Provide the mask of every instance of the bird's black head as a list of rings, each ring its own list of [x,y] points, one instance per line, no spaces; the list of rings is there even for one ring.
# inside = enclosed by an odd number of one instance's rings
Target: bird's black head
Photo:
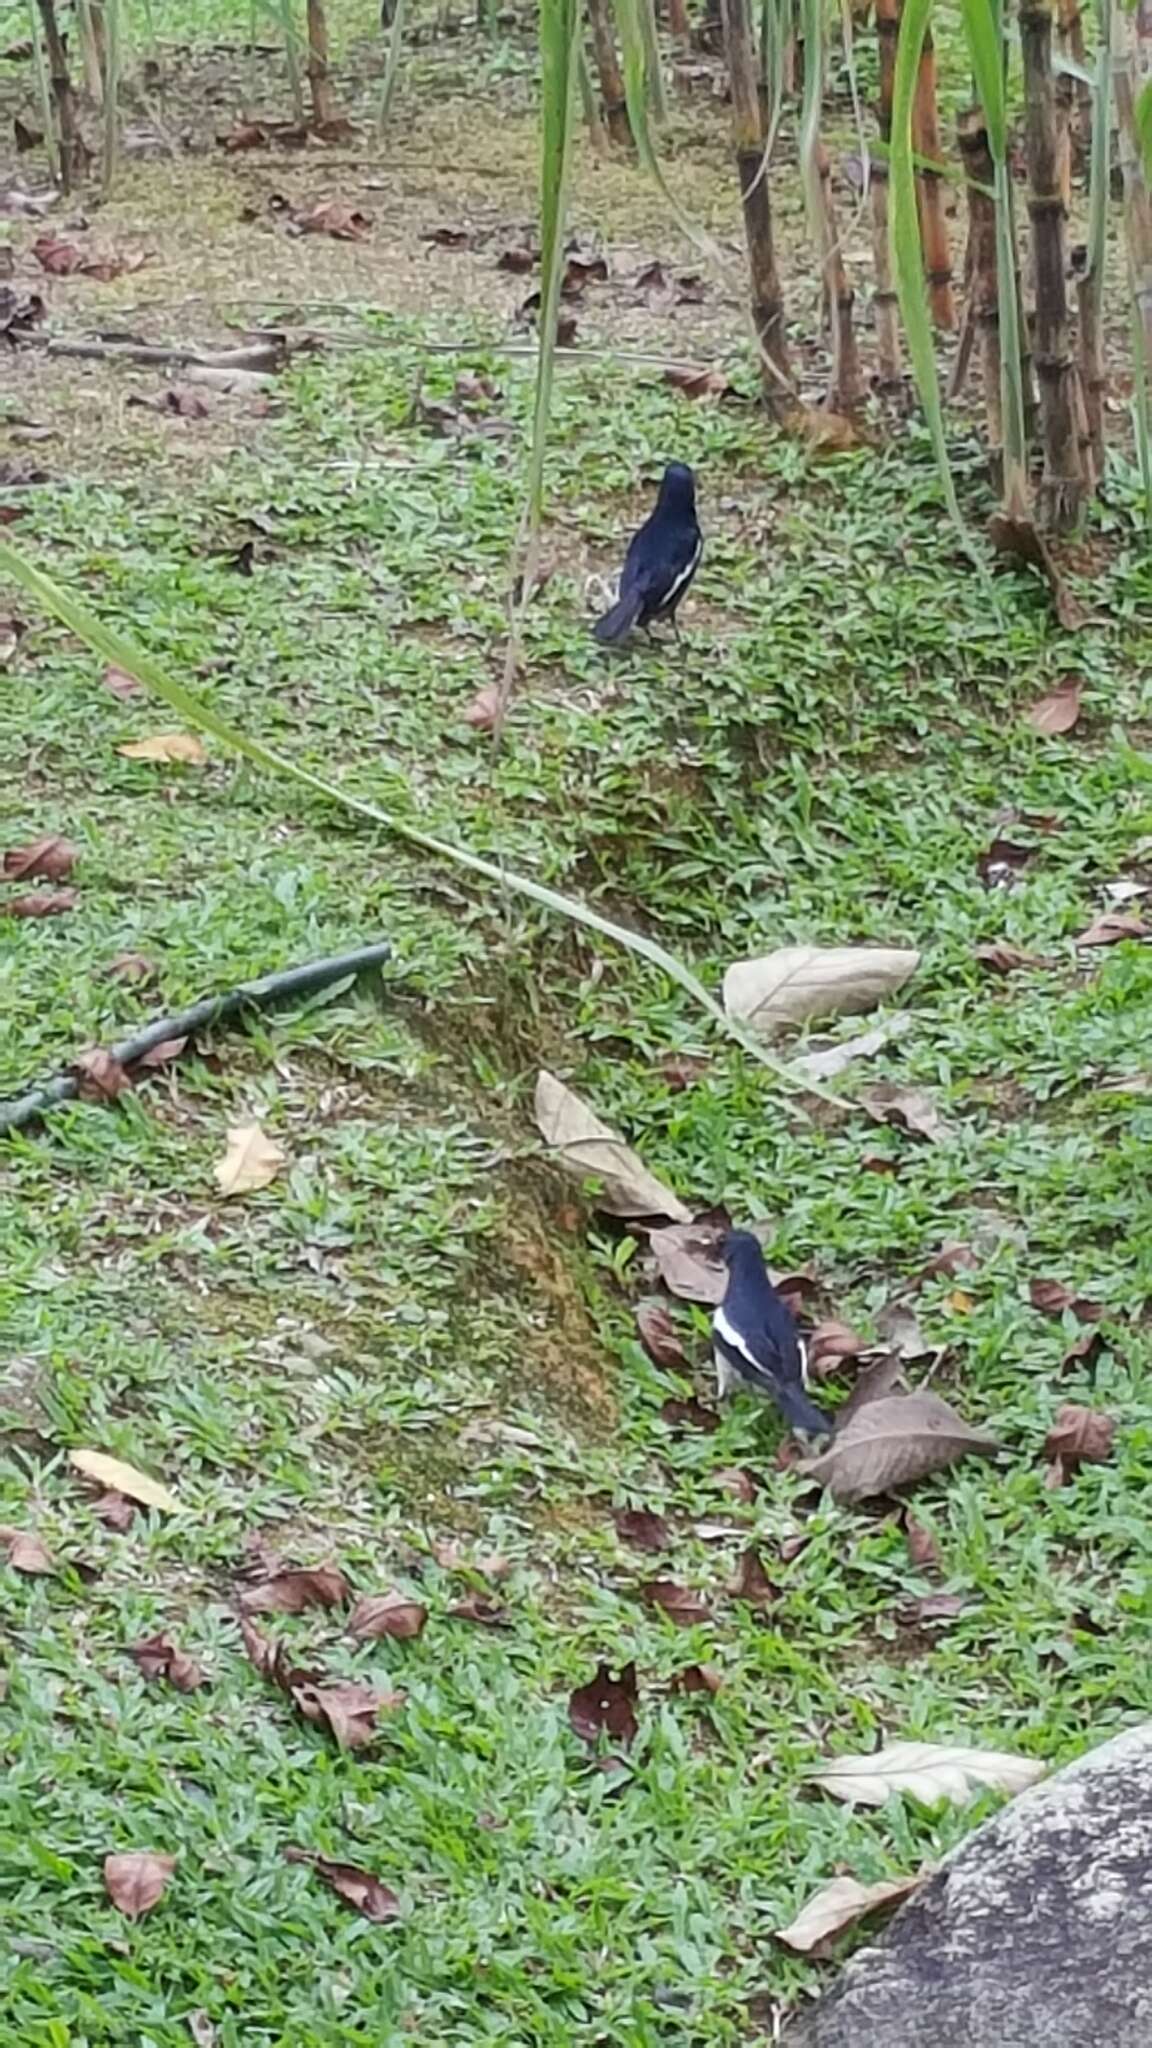
[[[759,1241],[750,1231],[736,1229],[729,1232],[724,1239],[721,1246],[721,1255],[725,1263],[730,1266],[739,1261],[751,1260],[763,1262],[763,1249]]]
[[[674,462],[666,466],[661,483],[658,502],[662,509],[683,511],[691,514],[695,508],[695,478],[693,470],[686,464]]]

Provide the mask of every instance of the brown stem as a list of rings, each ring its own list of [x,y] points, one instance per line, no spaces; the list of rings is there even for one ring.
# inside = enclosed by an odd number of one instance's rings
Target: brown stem
[[[943,331],[952,331],[956,323],[949,239],[943,207],[942,180],[938,172],[920,169],[916,174],[917,201],[930,308],[935,325]],[[930,31],[925,34],[918,71],[912,121],[913,147],[918,155],[935,163],[943,159],[937,107],[937,77],[934,45]]]
[[[1142,27],[1145,9],[1135,16],[1118,7],[1113,13],[1113,77],[1124,194],[1125,229],[1135,310],[1141,321],[1146,365],[1152,365],[1152,195],[1143,167],[1136,105],[1145,74]]]
[[[787,348],[783,296],[777,267],[759,95],[758,70],[746,0],[722,0],[725,49],[731,87],[733,139],[749,263],[753,323],[760,351],[762,392],[767,409],[778,419],[791,418],[797,406]]]
[[[60,146],[61,184],[65,195],[71,192],[77,179],[83,177],[89,154],[78,126],[74,93],[69,72],[65,47],[56,16],[55,0],[37,0],[44,33],[49,73],[58,122]]]
[[[313,126],[322,132],[336,124],[336,111],[330,75],[328,32],[324,0],[307,0],[308,76],[311,96]]]
[[[892,280],[888,216],[888,162],[882,157],[871,165],[874,274],[874,320],[877,339],[877,365],[879,386],[897,390],[903,381],[897,295]],[[886,146],[890,142],[895,63],[903,0],[876,0],[875,14],[879,64],[879,91],[876,111],[880,139]]]
[[[604,118],[612,141],[630,149],[633,143],[632,131],[618,59],[609,0],[586,0]]]
[[[1068,182],[1060,184],[1066,204],[1070,204],[1071,174],[1082,175],[1088,160],[1094,100],[1092,86],[1084,79],[1065,72],[1056,82],[1057,102],[1066,125],[1062,139],[1063,157],[1061,166]],[[1059,50],[1082,70],[1088,65],[1080,0],[1057,0],[1056,28]]]
[[[1001,396],[1000,300],[997,261],[996,211],[991,192],[995,171],[982,111],[976,106],[958,116],[957,140],[966,177],[969,220],[969,287],[975,332],[975,344],[982,382],[990,472],[995,490],[1000,491],[1003,471],[1003,430]]]
[[[844,260],[841,238],[838,233],[831,187],[830,163],[827,150],[822,143],[817,145],[821,203],[822,264],[831,335],[832,360],[827,401],[830,410],[849,414],[859,405],[862,394],[859,359],[853,317],[854,293]]]
[[[680,44],[687,46],[690,40],[691,28],[685,0],[667,0],[667,22],[669,34]]]
[[[1066,285],[1066,212],[1060,188],[1060,150],[1052,58],[1053,22],[1050,0],[1026,0],[1019,13],[1025,96],[1025,139],[1029,176],[1029,207],[1035,275],[1034,362],[1039,381],[1044,467],[1038,498],[1040,524],[1052,531],[1065,532],[1077,525],[1083,501],[1084,488],[1074,404],[1074,376]]]

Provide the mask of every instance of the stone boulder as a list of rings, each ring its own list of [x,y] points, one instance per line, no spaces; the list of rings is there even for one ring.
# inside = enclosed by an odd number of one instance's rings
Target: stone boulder
[[[881,1940],[855,1954],[820,2001],[799,2013],[783,2034],[783,2048],[1152,2048],[1152,1722],[1115,1737],[1021,1795],[966,1840],[898,1913]]]

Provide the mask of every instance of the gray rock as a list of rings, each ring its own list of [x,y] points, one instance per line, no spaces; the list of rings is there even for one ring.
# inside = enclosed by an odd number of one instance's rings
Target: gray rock
[[[898,1914],[879,1944],[857,1952],[819,2003],[800,2014],[783,2035],[784,2048],[1152,2048],[1152,1723],[1146,1723],[1109,1741],[1018,1797],[962,1844]]]

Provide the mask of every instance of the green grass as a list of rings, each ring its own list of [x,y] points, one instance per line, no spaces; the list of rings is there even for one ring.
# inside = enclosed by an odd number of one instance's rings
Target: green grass
[[[793,1101],[654,975],[222,755],[200,770],[127,762],[116,747],[173,722],[160,706],[114,699],[74,640],[34,620],[0,697],[0,841],[61,830],[79,844],[78,908],[55,922],[2,922],[0,1097],[118,1035],[148,1009],[383,934],[397,949],[383,998],[347,993],[215,1041],[114,1109],[75,1104],[0,1149],[0,1401],[12,1420],[0,1466],[0,1522],[36,1528],[63,1564],[53,1580],[4,1575],[7,1694],[0,1715],[8,1794],[0,1826],[5,2024],[26,2048],[183,2047],[199,2011],[224,2048],[392,2048],[392,2044],[736,2044],[820,1975],[770,1936],[840,1866],[869,1881],[935,1858],[990,1807],[850,1813],[803,1787],[815,1757],[896,1737],[952,1738],[1063,1761],[1149,1709],[1152,1214],[1149,1099],[1099,1091],[1101,1077],[1146,1069],[1152,952],[1073,949],[1114,879],[1149,879],[1147,732],[1152,574],[1119,464],[1100,521],[1109,556],[1080,639],[1060,635],[1031,581],[999,579],[996,610],[947,537],[926,444],[815,462],[742,406],[708,410],[606,364],[563,375],[558,394],[546,589],[528,613],[528,673],[499,755],[459,715],[500,662],[505,567],[518,510],[523,440],[441,442],[408,423],[419,334],[393,328],[393,349],[315,358],[284,381],[285,407],[225,461],[38,487],[18,540],[246,728],[356,791],[633,920],[717,979],[728,960],[796,940],[919,945],[911,1032],[866,1071],[932,1091],[951,1136],[930,1148],[851,1116],[800,1120]],[[895,1610],[924,1589],[892,1514],[816,1503],[776,1466],[774,1420],[738,1404],[715,1435],[674,1435],[658,1412],[678,1384],[647,1361],[631,1333],[640,1249],[573,1214],[571,1195],[532,1159],[531,1084],[541,1061],[560,1067],[686,1197],[768,1221],[778,1263],[814,1263],[823,1306],[864,1327],[944,1241],[973,1242],[979,1268],[914,1296],[948,1395],[1006,1449],[916,1489],[966,1612],[938,1634],[901,1625]],[[337,1557],[360,1589],[413,1588],[432,1611],[419,1642],[354,1646],[336,1613],[268,1623],[303,1656],[408,1692],[369,1755],[341,1756],[245,1663],[231,1608],[253,1536],[299,1562]],[[611,572],[652,477],[670,453],[698,466],[708,545],[683,655],[640,647],[609,665],[588,637],[588,571]],[[623,1776],[599,1771],[567,1726],[566,1697],[603,1660],[640,1666],[640,1734]],[[184,1511],[108,1533],[64,1459],[78,1445],[107,1448],[165,1476]],[[1056,1407],[1081,1399],[1117,1417],[1115,1457],[1050,1493],[1039,1453]],[[256,1114],[290,1159],[266,1193],[224,1204],[211,1176],[228,1124]],[[370,1868],[404,1900],[401,1922],[371,1927],[280,1852],[289,1843]],[[178,1856],[164,1903],[133,1926],[103,1896],[103,1855],[140,1847]],[[1061,1363],[1075,1334],[1027,1306],[1032,1277],[1059,1277],[1105,1304],[1101,1359]],[[205,1662],[211,1685],[187,1697],[140,1679],[124,1648],[163,1626]],[[1084,720],[1067,740],[1039,739],[1019,713],[1072,666],[1086,678]],[[715,1619],[683,1633],[642,1606],[637,1587],[658,1572],[708,1590]],[[976,863],[1009,812],[1054,822],[1007,827],[1038,850],[1009,892],[985,886]],[[446,1617],[497,1551],[512,1627],[491,1633]],[[667,1560],[619,1543],[612,1504],[659,1507],[676,1532]],[[746,1543],[758,1542],[781,1597],[765,1618],[724,1590]],[[989,982],[972,949],[1004,935],[1044,958],[1036,971]],[[706,1712],[667,1681],[696,1659],[724,1672]],[[525,430],[530,391],[522,370],[488,357],[506,391],[498,409]],[[125,949],[156,962],[159,996],[107,979]],[[710,1056],[698,1085],[674,1094],[658,1061],[684,1049]],[[761,1480],[753,1507],[736,1507],[714,1476],[740,1464]],[[255,533],[251,580],[212,555]],[[457,365],[431,362],[424,397],[448,394]],[[685,1340],[704,1359],[703,1321],[683,1312]]]

